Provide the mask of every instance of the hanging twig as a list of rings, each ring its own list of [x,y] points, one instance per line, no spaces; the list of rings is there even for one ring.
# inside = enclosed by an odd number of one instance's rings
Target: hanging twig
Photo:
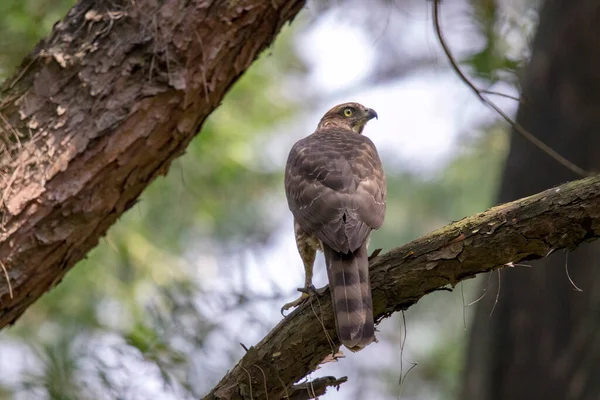
[[[440,0],[432,0],[434,30],[439,42],[452,68],[463,82],[470,88],[481,101],[501,116],[505,121],[511,125],[513,129],[527,140],[565,167],[580,176],[589,176],[593,174],[585,170],[570,161],[539,139],[511,118],[499,107],[494,103],[486,98],[483,91],[476,87],[463,72],[458,65],[447,44],[441,30],[439,14],[439,6]]]

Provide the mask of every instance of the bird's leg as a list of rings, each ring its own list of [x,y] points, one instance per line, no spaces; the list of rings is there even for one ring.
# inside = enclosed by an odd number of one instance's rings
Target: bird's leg
[[[312,259],[307,260],[304,264],[305,272],[305,284],[303,288],[298,288],[297,290],[302,293],[301,298],[306,295],[307,296],[311,295],[316,294],[316,289],[312,283],[313,271],[315,256],[316,255],[312,255]],[[317,254],[314,250],[312,254]]]
[[[323,287],[324,288],[316,289],[315,287],[312,283],[312,269],[311,267],[310,277],[307,275],[304,288],[297,288],[298,291],[302,293],[305,298],[310,298],[310,296],[319,295],[323,294],[327,289],[327,286]]]
[[[281,309],[281,313],[285,316],[283,312],[291,308],[298,307],[310,298],[310,296],[316,293],[316,289],[312,283],[313,269],[313,263],[307,263],[306,261],[304,265],[305,269],[305,287],[296,289],[302,293],[300,297],[293,301],[285,304]],[[313,261],[314,263],[314,256]]]
[[[299,306],[307,300],[313,295],[317,293],[315,288],[312,282],[314,261],[316,257],[316,250],[305,240],[300,240],[303,238],[297,238],[298,249],[303,261],[305,272],[305,284],[303,288],[297,288],[302,293],[299,298],[289,303],[286,303],[281,309],[282,316],[283,314],[288,309]]]

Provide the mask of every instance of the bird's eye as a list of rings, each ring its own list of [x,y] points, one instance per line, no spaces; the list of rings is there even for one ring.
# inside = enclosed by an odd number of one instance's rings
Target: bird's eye
[[[345,108],[343,111],[343,115],[347,117],[351,117],[354,113],[352,109],[350,108]]]

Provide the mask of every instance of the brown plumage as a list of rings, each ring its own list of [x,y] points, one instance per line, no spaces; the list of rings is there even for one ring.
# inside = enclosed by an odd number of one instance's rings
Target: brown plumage
[[[294,222],[297,245],[306,270],[306,289],[312,288],[312,270],[317,249],[324,252],[335,314],[338,336],[341,342],[352,351],[357,351],[374,340],[374,326],[371,293],[368,272],[368,259],[367,248],[371,230],[380,228],[384,219],[386,204],[386,184],[385,177],[377,151],[371,140],[361,134],[366,123],[377,115],[375,111],[356,103],[345,103],[332,108],[323,117],[314,133],[296,143],[289,154],[285,174],[285,189],[289,207],[294,216]],[[297,305],[308,296],[304,295],[299,300],[285,305],[284,309]]]

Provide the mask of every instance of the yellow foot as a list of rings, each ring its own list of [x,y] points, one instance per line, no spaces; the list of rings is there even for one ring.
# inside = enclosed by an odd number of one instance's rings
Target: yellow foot
[[[298,291],[302,292],[301,296],[297,299],[291,302],[284,304],[280,311],[283,316],[285,317],[284,311],[286,311],[292,308],[300,306],[304,303],[314,295],[318,293],[317,292],[314,286],[312,285],[303,288],[297,288]]]

